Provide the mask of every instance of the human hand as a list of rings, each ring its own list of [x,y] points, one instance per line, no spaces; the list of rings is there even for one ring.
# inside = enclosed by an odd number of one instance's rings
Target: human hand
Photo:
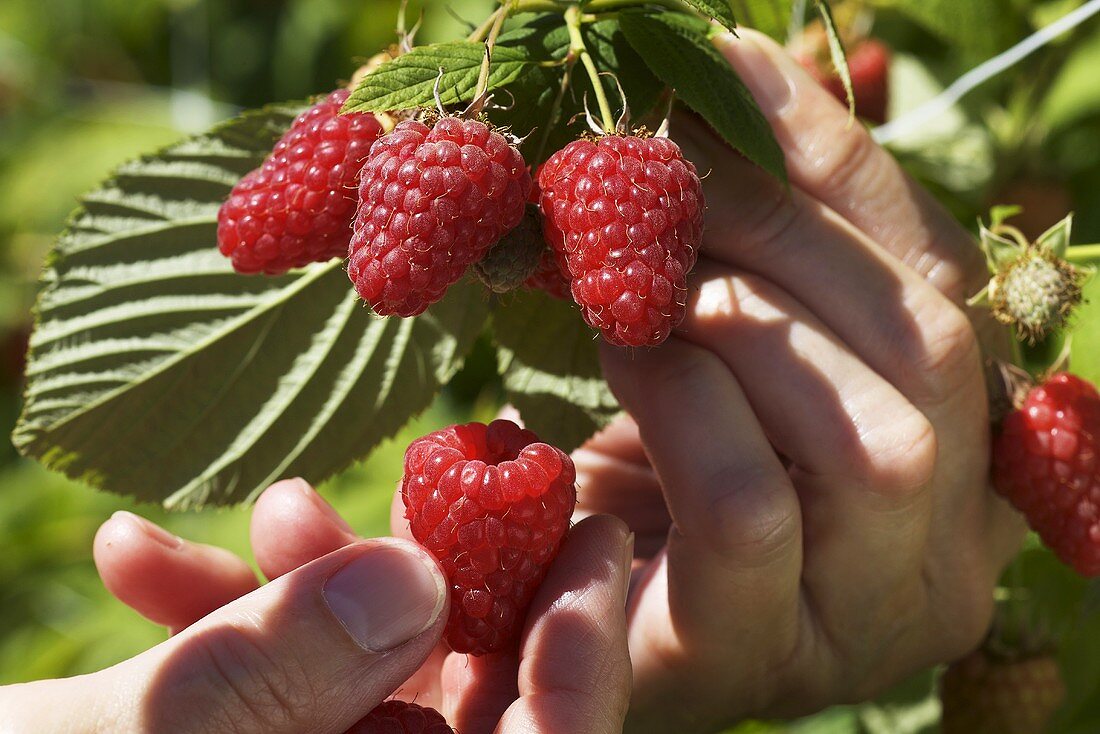
[[[447,585],[434,560],[416,545],[400,539],[362,540],[304,481],[293,480],[273,485],[259,500],[253,516],[253,549],[258,564],[272,582],[260,587],[246,562],[225,550],[187,542],[134,515],[120,512],[101,527],[95,545],[96,562],[107,588],[145,617],[178,632],[173,638],[130,660],[93,675],[0,688],[0,717],[9,731],[344,732],[395,691],[424,705],[437,705],[404,682],[438,652],[447,613]],[[492,722],[448,717],[463,733],[620,732],[631,678],[626,654],[624,609],[630,551],[628,530],[615,518],[595,518],[572,528],[531,607],[517,666],[502,665],[512,676],[497,683],[461,670],[466,656],[447,666],[455,672],[439,689],[452,698],[495,696],[500,705]]]
[[[963,302],[988,280],[983,260],[971,237],[857,125],[849,126],[847,112],[772,41],[746,30],[720,44],[762,106],[786,154],[793,191],[787,191],[689,117],[673,122],[678,140],[706,177],[708,222],[701,258],[691,281],[687,319],[663,347],[648,351],[602,347],[605,375],[633,421],[620,421],[576,454],[580,511],[618,514],[636,531],[638,556],[628,615],[635,690],[626,730],[633,732],[709,732],[745,717],[794,717],[834,704],[865,700],[918,669],[960,656],[978,644],[990,621],[994,583],[1022,539],[1022,522],[988,487],[989,423],[980,342],[996,351],[996,334],[970,322]]]

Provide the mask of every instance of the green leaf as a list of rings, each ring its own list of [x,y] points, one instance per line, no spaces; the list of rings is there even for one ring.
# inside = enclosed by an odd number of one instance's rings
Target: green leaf
[[[849,124],[854,123],[856,111],[855,106],[856,102],[849,68],[846,53],[835,23],[829,4],[823,0],[814,0],[815,7],[821,17],[825,30],[830,51],[831,59],[844,88],[849,110]]]
[[[1100,384],[1100,276],[1093,276],[1084,287],[1084,303],[1075,314],[1071,323],[1071,355],[1070,366],[1072,371],[1096,384]],[[1095,265],[1100,266],[1100,260]]]
[[[24,412],[12,438],[21,451],[54,469],[98,487],[179,508],[249,500],[274,480],[299,475],[317,483],[363,456],[426,406],[458,368],[488,316],[483,291],[463,284],[422,318],[379,320],[358,302],[338,259],[278,277],[237,275],[215,246],[217,209],[239,177],[259,164],[301,107],[278,106],[249,114],[148,157],[123,165],[111,181],[87,196],[50,256],[37,306],[38,326],[32,338]]]
[[[621,410],[603,378],[594,335],[584,324],[575,306],[538,292],[524,291],[503,300],[494,313],[494,336],[499,349],[499,366],[508,400],[518,409],[526,425],[543,439],[567,451],[572,451],[608,423]]]
[[[872,0],[871,4],[896,10],[958,48],[961,52],[978,57],[990,56],[1006,47],[1016,39],[1020,28],[1020,18],[1012,6],[1012,0]]]
[[[765,34],[782,43],[787,38],[791,23],[793,0],[731,0],[734,10],[742,25],[753,28]]]
[[[682,15],[665,13],[657,15],[631,12],[621,14],[620,23],[627,38],[658,77],[674,89],[684,102],[704,117],[729,144],[762,168],[786,183],[787,178],[783,153],[769,124],[745,84],[708,38],[708,25]]]
[[[1060,130],[1078,121],[1100,113],[1100,96],[1097,92],[1096,71],[1100,66],[1100,30],[1086,37],[1074,50],[1056,76],[1039,109],[1040,117],[1051,130]]]
[[[585,95],[592,104],[591,83],[587,75],[575,69],[570,90],[565,94],[557,122],[551,129],[549,117],[552,104],[560,89],[565,67],[530,64],[507,89],[516,100],[508,109],[492,111],[491,115],[497,124],[510,126],[517,135],[527,136],[522,149],[527,160],[536,164],[588,131],[583,116]],[[623,34],[616,19],[604,19],[583,26],[582,31],[586,45],[598,68],[615,70],[615,78],[605,76],[602,80],[606,93],[616,107],[621,97],[615,79],[622,85],[635,122],[642,122],[653,111],[665,89]],[[570,38],[560,13],[547,13],[500,37],[500,45],[524,47],[531,58],[540,61],[563,61],[570,50]]]
[[[443,105],[452,105],[473,100],[485,52],[483,44],[471,42],[451,42],[416,48],[383,65],[373,72],[365,76],[344,105],[343,112],[390,111],[437,106],[435,91],[438,85],[440,101]],[[493,53],[488,86],[489,91],[509,85],[533,62],[523,47],[498,46]]]
[[[684,0],[687,4],[693,7],[709,18],[718,22],[728,30],[734,29],[737,23],[731,4],[731,0]]]

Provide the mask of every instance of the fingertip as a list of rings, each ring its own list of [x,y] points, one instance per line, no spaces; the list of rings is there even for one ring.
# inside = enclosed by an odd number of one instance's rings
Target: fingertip
[[[274,579],[302,565],[358,540],[358,536],[332,506],[303,479],[295,478],[275,483],[261,494],[254,508],[250,524],[250,536],[256,561],[267,578]]]
[[[93,560],[108,589],[116,578],[120,563],[124,563],[128,558],[145,555],[150,546],[174,550],[184,547],[184,540],[151,522],[127,511],[117,511],[99,527],[93,541]]]

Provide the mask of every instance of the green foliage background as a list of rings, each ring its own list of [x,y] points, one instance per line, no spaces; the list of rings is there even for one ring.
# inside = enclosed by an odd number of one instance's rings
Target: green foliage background
[[[6,0],[0,4],[0,417],[9,429],[17,414],[19,387],[15,367],[41,261],[77,199],[123,161],[195,133],[243,108],[325,91],[354,70],[348,59],[365,56],[391,41],[398,0]],[[0,449],[0,684],[87,672],[121,660],[163,639],[164,633],[112,600],[96,579],[90,552],[94,529],[115,510],[132,509],[193,540],[226,546],[247,558],[247,509],[167,514],[158,507],[92,491],[21,459],[6,445]],[[894,148],[907,167],[969,224],[993,202],[1028,205],[1034,229],[1054,222],[1070,209],[1078,210],[1074,242],[1100,242],[1100,91],[1095,70],[1100,61],[1100,19],[1096,19],[1051,49],[975,92],[958,109]],[[894,83],[896,112],[928,98],[975,63],[1082,2],[1078,0],[872,0],[880,9],[875,30],[898,49]],[[446,422],[491,416],[510,385],[498,384],[492,350],[481,344],[435,406],[370,458],[322,488],[325,494],[363,534],[385,533],[391,490],[399,475],[401,448],[410,438]],[[1063,656],[1072,696],[1055,730],[1063,734],[1100,731],[1100,629],[1093,613],[1098,591],[1073,578],[1037,546],[1028,548],[1010,577],[1045,598],[1044,612],[1064,626],[1069,640]],[[789,727],[751,723],[738,731],[855,732],[933,732],[936,719],[932,674],[925,674],[875,704],[837,709]],[[492,6],[491,0],[427,0],[422,41],[454,39],[463,27],[443,6],[466,18],[481,19]],[[734,0],[734,9],[764,20],[771,18],[767,0]],[[1100,380],[1100,349],[1075,354],[1077,367]],[[1092,300],[1083,328],[1100,334],[1099,281],[1090,288]],[[518,338],[508,346],[518,366],[532,345]],[[519,371],[511,379],[538,382],[538,371]],[[590,411],[603,408],[595,392]]]

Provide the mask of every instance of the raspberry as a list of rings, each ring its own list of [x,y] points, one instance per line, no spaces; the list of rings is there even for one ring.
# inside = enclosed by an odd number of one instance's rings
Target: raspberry
[[[939,682],[942,707],[941,731],[945,734],[1034,734],[1044,731],[1066,696],[1065,685],[1056,659],[1048,655],[1003,659],[981,649],[949,667]]]
[[[299,115],[261,167],[244,176],[219,210],[217,235],[220,251],[230,259],[239,273],[278,275],[291,269],[346,255],[356,203],[354,193],[366,154],[383,132],[383,126],[372,113],[337,114],[350,94],[341,88]]]
[[[1012,262],[994,279],[990,293],[990,302],[994,317],[1003,324],[1015,326],[1020,337],[1034,343],[1045,338],[1065,325],[1070,314],[1083,300],[1082,290],[1083,276],[1074,266],[1051,253],[1029,249],[1023,256]]]
[[[1028,393],[1021,408],[1012,412],[1006,417],[994,447],[993,476],[996,489],[1024,514],[1030,525],[1061,560],[1088,577],[1100,575],[1100,420],[1100,395],[1094,386],[1075,376],[1063,373],[1054,376]]]
[[[507,420],[497,420],[487,425],[475,423],[450,427],[414,441],[405,454],[401,493],[413,536],[435,556],[443,568],[451,588],[451,606],[444,637],[453,651],[480,655],[500,650],[518,641],[527,608],[569,526],[576,499],[575,470],[571,459],[558,449],[539,441],[536,435]]]
[[[889,98],[889,70],[891,54],[887,46],[876,40],[870,39],[861,41],[848,50],[847,57],[855,101],[856,115],[875,124],[882,124],[886,121]],[[798,60],[818,82],[843,103],[847,105],[847,96],[842,82],[827,54],[827,43],[822,36],[822,51],[800,55]]]
[[[481,261],[475,264],[474,269],[479,280],[494,293],[507,293],[520,287],[537,272],[541,265],[543,256],[547,249],[542,232],[541,218],[536,207],[528,205],[526,213],[520,224],[495,245]]]
[[[444,117],[431,127],[415,119],[403,122],[373,146],[364,169],[360,190],[360,205],[350,246],[348,272],[360,296],[380,315],[415,316],[442,298],[446,290],[522,220],[532,179],[519,152],[500,134],[479,121]]]
[[[608,343],[624,346],[659,345],[686,316],[686,277],[696,261],[701,241],[705,206],[701,183],[693,164],[685,160],[678,146],[667,138],[608,135],[595,141],[586,139],[575,141],[553,155],[539,172],[545,237],[571,275],[571,291],[588,324],[601,332]]]
[[[373,709],[370,714],[348,730],[347,734],[454,734],[454,730],[448,725],[442,715],[433,709],[398,700],[388,700]]]

